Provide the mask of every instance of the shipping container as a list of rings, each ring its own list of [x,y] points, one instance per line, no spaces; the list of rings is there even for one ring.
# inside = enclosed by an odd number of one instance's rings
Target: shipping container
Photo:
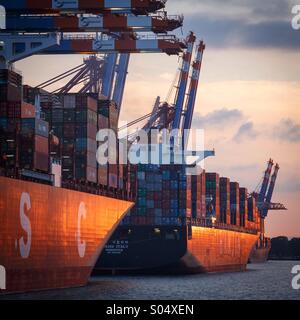
[[[98,114],[99,114],[107,118],[108,118],[109,124],[109,128],[116,131],[118,130],[119,111],[115,102],[108,100],[99,100],[98,103]]]
[[[21,102],[22,100],[23,93],[22,84],[22,76],[19,74],[13,71],[6,69],[1,69],[0,72],[0,102]]]
[[[66,109],[75,109],[76,107],[76,95],[74,94],[67,94],[63,96],[63,108]]]
[[[104,186],[107,186],[108,184],[108,165],[98,165],[98,183]]]
[[[230,224],[231,222],[230,203],[230,180],[229,178],[221,177],[220,180],[220,221],[223,223]]]
[[[219,174],[215,173],[206,173],[205,177],[206,181],[205,188],[206,186],[206,199],[207,217],[215,216],[214,217],[218,220],[216,221],[220,221],[220,187],[219,182],[220,184],[220,179]]]
[[[245,188],[241,188],[239,189],[240,203],[240,224],[242,227],[246,227],[246,223],[248,212],[248,190]]]
[[[97,94],[76,94],[76,109],[88,109],[96,113],[97,113],[97,109],[98,103],[97,98]]]
[[[239,183],[235,182],[230,182],[230,197],[231,215],[231,224],[234,225],[240,225],[240,212],[239,205],[240,207],[239,192]]]
[[[22,102],[21,109],[21,118],[35,118],[35,106],[31,104],[24,102]]]

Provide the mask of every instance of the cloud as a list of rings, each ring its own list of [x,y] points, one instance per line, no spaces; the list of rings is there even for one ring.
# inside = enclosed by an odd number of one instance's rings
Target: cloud
[[[178,11],[185,14],[185,21],[184,28],[186,33],[189,30],[193,30],[204,38],[209,47],[233,47],[231,46],[246,48],[252,47],[259,48],[276,48],[285,49],[300,48],[299,32],[295,31],[291,26],[292,15],[291,10],[292,6],[298,1],[294,0],[279,0],[265,1],[253,0],[249,1],[237,0],[230,0],[225,2],[220,0],[205,0],[207,1],[189,0],[188,3],[181,1],[174,1]]]
[[[241,126],[240,127],[237,132],[233,138],[234,141],[238,143],[242,142],[245,139],[254,139],[258,136],[258,132],[254,129],[254,126],[253,122],[250,121],[245,123]]]
[[[300,125],[299,123],[295,123],[292,119],[288,118],[289,119],[282,119],[278,125],[276,125],[273,131],[274,136],[278,139],[284,141],[286,141],[294,143],[300,142]]]
[[[192,16],[207,16],[213,19],[242,20],[246,22],[279,21],[286,21],[289,17],[293,6],[297,4],[298,0],[274,0],[270,1],[253,0],[249,1],[245,0],[200,0],[202,1],[194,0],[185,0],[184,2],[181,0],[172,0],[172,4],[167,5],[168,11],[172,10],[173,11],[182,12],[187,15]]]
[[[216,110],[203,116],[202,117],[199,113],[195,113],[193,122],[193,126],[197,128],[219,127],[236,123],[238,121],[242,120],[244,117],[243,112],[237,109],[233,109],[221,108],[223,109]]]

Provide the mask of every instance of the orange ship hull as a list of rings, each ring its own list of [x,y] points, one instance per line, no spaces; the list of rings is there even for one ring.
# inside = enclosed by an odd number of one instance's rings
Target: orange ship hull
[[[188,272],[215,272],[238,271],[244,271],[246,267],[252,247],[258,239],[258,235],[226,230],[192,226],[192,238],[187,241],[187,252],[181,259],[181,268],[185,269]]]
[[[269,253],[271,249],[271,247],[263,248],[256,248],[256,246],[254,246],[250,255],[249,260],[250,263],[258,264],[259,263],[266,263],[268,259]]]
[[[6,279],[5,284],[5,290],[0,290],[1,293],[20,292],[35,290],[59,288],[85,285],[98,258],[105,244],[121,220],[133,204],[125,201],[58,188],[35,183],[0,177],[0,265],[4,267]]]

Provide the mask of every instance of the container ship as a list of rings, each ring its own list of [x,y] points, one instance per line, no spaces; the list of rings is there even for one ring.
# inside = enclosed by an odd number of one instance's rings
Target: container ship
[[[272,167],[269,162],[265,175],[268,189],[267,198],[258,196],[264,192],[265,187],[263,182],[260,193],[253,192],[249,193],[247,189],[225,177],[221,177],[216,173],[202,172],[193,176],[186,175],[186,169],[173,166],[163,166],[151,167],[140,166],[130,173],[130,177],[137,182],[137,200],[135,206],[123,220],[105,247],[95,267],[94,274],[124,274],[149,273],[180,274],[206,272],[242,271],[246,269],[247,263],[266,263],[271,246],[271,240],[265,236],[265,218],[270,210],[287,210],[283,205],[269,202],[273,193],[279,167],[275,167],[270,184],[269,180]],[[263,199],[263,203],[258,202]]]
[[[83,95],[61,96],[61,104],[56,101],[56,107],[52,109],[54,103],[46,93],[40,92],[42,111],[53,110],[47,117],[49,122],[42,119],[43,112],[37,113],[34,104],[35,90],[27,86],[22,86],[22,77],[16,70],[0,70],[0,105],[1,113],[0,120],[1,142],[0,187],[0,241],[1,245],[0,263],[6,270],[6,292],[14,292],[85,285],[104,245],[128,210],[132,207],[133,202],[114,186],[104,188],[99,179],[104,179],[96,163],[96,133],[102,116],[105,102],[99,101],[87,94]],[[112,115],[111,127],[116,125]],[[79,130],[75,138],[73,130]],[[113,174],[107,171],[107,179]],[[105,118],[108,124],[109,119]]]
[[[188,174],[190,165],[185,160],[181,166],[171,162],[167,165],[141,165],[129,167],[129,189],[133,188],[136,195],[136,204],[113,235],[101,255],[95,267],[95,273],[104,272],[143,272],[147,271],[186,272],[203,272],[245,270],[251,250],[257,241],[260,222],[258,211],[254,197],[248,197],[247,189],[239,187],[238,183],[222,178],[216,173],[207,173],[201,169],[199,173]],[[192,62],[196,37],[191,32],[187,40],[187,49],[183,57],[175,95],[174,103],[161,102],[157,99],[152,112],[142,130],[148,130],[150,137],[153,128],[169,132],[175,128],[179,136],[185,139],[190,132],[205,47],[204,41],[200,41],[195,50],[195,58]],[[201,150],[199,160],[214,155],[214,151],[205,151]],[[196,150],[189,152],[183,144],[183,158],[197,154]],[[195,162],[196,172],[200,168]],[[190,74],[189,88],[187,90],[188,80]],[[130,142],[135,143],[135,135]],[[157,139],[164,142],[163,136]],[[137,119],[133,124],[139,123]],[[175,153],[172,158],[176,158]]]
[[[106,3],[92,1],[84,4],[65,1],[60,3],[45,1],[28,3],[21,0],[12,1],[0,0],[0,130],[1,134],[0,179],[0,265],[6,276],[5,293],[86,285],[90,274],[106,242],[126,213],[132,206],[135,199],[123,186],[123,167],[116,164],[99,165],[96,160],[96,153],[99,146],[96,140],[97,130],[106,129],[117,131],[130,53],[164,53],[170,55],[180,55],[186,47],[185,42],[168,33],[183,25],[183,16],[168,16],[166,11],[156,12],[165,8],[166,0],[141,0],[119,3],[111,1]],[[82,64],[48,82],[56,87],[46,91],[47,81],[35,87],[24,85],[21,73],[14,68],[15,63],[28,57],[41,54],[56,55],[89,54]],[[64,78],[69,78],[67,85],[60,87]],[[149,37],[141,37],[140,32],[147,32]]]
[[[250,253],[258,238],[260,220],[254,197],[247,196],[247,189],[239,187],[238,183],[232,182],[227,178],[220,178],[218,174],[203,172],[196,176],[185,176],[184,169],[159,167],[155,170],[138,171],[138,192],[136,204],[117,229],[105,247],[95,267],[95,273],[183,273],[237,271],[245,270]]]
[[[178,272],[183,273],[245,270],[249,259],[258,260],[256,256],[264,256],[268,251],[269,242],[265,239],[264,220],[270,209],[277,210],[285,209],[283,205],[272,204],[271,201],[279,168],[277,164],[271,179],[272,162],[270,159],[260,193],[249,193],[247,189],[219,174],[206,172],[195,162],[199,172],[189,173],[190,166],[186,160],[181,167],[175,164],[143,165],[129,168],[129,189],[133,187],[136,198],[136,204],[112,236],[97,262],[94,273]],[[176,131],[180,140],[185,141],[190,133],[205,48],[205,43],[201,40],[196,47],[194,62],[192,59],[196,37],[192,32],[187,39],[187,49],[183,56],[177,84],[170,91],[175,88],[174,102],[161,102],[158,97],[150,114],[128,124],[127,128],[147,119],[146,123],[141,128],[152,137],[152,128],[164,133],[157,140],[163,145],[166,132]],[[193,155],[197,155],[196,150],[188,151],[187,146],[182,143],[184,158]],[[214,151],[202,151],[198,155],[201,160],[214,155]],[[135,144],[140,130],[129,136],[129,142]]]

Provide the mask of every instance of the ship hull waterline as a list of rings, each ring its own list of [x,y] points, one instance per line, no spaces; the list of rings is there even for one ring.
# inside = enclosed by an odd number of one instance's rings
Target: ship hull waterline
[[[0,265],[4,267],[5,273],[5,289],[1,293],[27,292],[29,291],[82,286],[86,285],[93,268],[101,252],[109,238],[117,227],[119,223],[133,205],[133,203],[112,198],[95,195],[24,181],[0,177]]]
[[[268,260],[269,255],[271,248],[272,247],[260,248],[256,248],[256,245],[252,250],[251,254],[250,255],[249,262],[255,264],[266,263]]]
[[[95,267],[94,274],[186,274],[212,272],[224,272],[245,271],[251,250],[258,238],[258,234],[245,233],[214,228],[192,227],[192,236],[189,237],[187,227],[169,226],[132,226],[128,227],[120,226],[107,244],[100,257]],[[134,238],[125,237],[120,238],[120,230],[124,235],[126,229],[131,230],[132,234],[137,236]],[[160,239],[152,236],[144,236],[151,233],[155,229],[159,229],[162,236]],[[121,243],[118,250],[115,243]],[[172,237],[172,230],[176,230]]]

